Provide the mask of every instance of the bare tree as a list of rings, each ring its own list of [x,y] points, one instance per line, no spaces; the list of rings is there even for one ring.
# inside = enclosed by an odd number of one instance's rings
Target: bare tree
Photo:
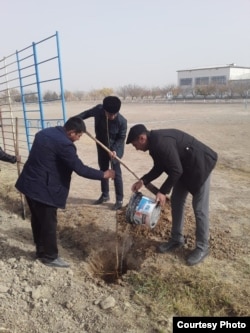
[[[79,102],[80,101],[84,100],[85,94],[85,92],[83,91],[77,91],[73,92],[73,94],[76,98]]]

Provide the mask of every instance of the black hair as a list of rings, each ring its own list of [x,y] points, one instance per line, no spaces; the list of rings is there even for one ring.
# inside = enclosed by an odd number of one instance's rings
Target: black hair
[[[108,96],[103,99],[103,106],[104,110],[108,112],[108,113],[115,114],[119,112],[121,105],[121,101],[118,97],[114,96]]]
[[[68,119],[64,125],[64,127],[66,130],[67,131],[73,130],[74,131],[77,133],[85,133],[86,131],[86,126],[83,120],[79,117],[72,117]]]

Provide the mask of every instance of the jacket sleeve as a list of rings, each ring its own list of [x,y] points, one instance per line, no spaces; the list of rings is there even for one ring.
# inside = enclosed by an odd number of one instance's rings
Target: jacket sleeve
[[[124,148],[126,136],[127,130],[127,120],[124,118],[121,123],[118,135],[117,135],[116,139],[111,148],[112,151],[116,151],[118,157],[121,159],[124,153]]]
[[[104,175],[104,172],[98,169],[95,169],[84,164],[78,156],[76,152],[76,148],[74,144],[72,143],[70,144],[61,146],[60,157],[60,158],[67,167],[72,170],[77,174],[82,177],[95,180],[99,180],[103,179]]]
[[[78,117],[84,120],[89,118],[91,117],[95,117],[97,112],[100,112],[100,110],[102,107],[102,105],[98,105],[94,107],[85,111],[84,111],[79,114],[75,116]]]
[[[0,160],[14,164],[15,162],[16,164],[17,159],[16,161],[16,156],[13,156],[8,154],[3,151],[1,147],[0,148]]]
[[[146,174],[141,178],[145,185],[153,180],[157,178],[164,172],[168,175],[167,179],[163,183],[159,189],[161,193],[165,194],[169,194],[172,189],[183,173],[183,168],[179,156],[177,148],[174,142],[170,139],[167,143],[163,142],[159,144],[157,148],[154,147],[150,153],[154,161],[154,165],[152,169]]]

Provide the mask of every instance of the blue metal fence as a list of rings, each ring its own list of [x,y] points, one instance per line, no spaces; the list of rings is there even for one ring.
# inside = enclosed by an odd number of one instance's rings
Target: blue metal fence
[[[62,125],[67,119],[65,103],[61,59],[60,54],[59,35],[57,31],[55,34],[32,44],[0,60],[0,144],[8,153],[14,153],[17,139],[19,144],[20,153],[23,157],[27,156],[31,148],[35,134],[39,130],[49,126]],[[15,127],[18,123],[18,131]],[[18,132],[18,139],[16,136],[17,131]]]

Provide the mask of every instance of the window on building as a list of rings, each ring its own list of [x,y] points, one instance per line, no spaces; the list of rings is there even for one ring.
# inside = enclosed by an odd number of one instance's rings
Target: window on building
[[[209,85],[209,77],[198,77],[196,78],[195,79],[195,85]]]
[[[180,79],[180,86],[192,86],[192,78],[182,78],[184,79]]]
[[[226,84],[226,76],[215,76],[211,77],[211,83],[216,84]]]

